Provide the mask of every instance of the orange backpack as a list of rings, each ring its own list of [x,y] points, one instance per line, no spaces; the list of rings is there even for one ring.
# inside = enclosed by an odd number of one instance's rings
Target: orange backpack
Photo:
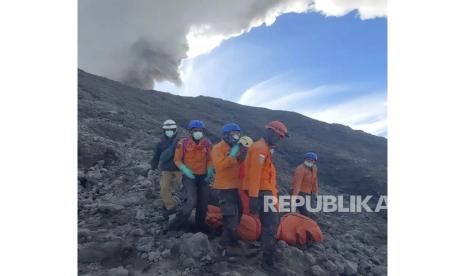
[[[240,224],[238,226],[236,232],[240,239],[246,241],[256,241],[260,237],[261,231],[261,223],[257,216],[253,215],[243,214],[241,218]]]
[[[323,235],[320,228],[317,223],[313,220],[303,215],[296,213],[288,213],[281,218],[277,233],[277,240],[283,240],[289,244],[292,245],[298,244],[303,245],[310,241],[319,242],[323,242]]]
[[[214,229],[221,229],[223,225],[222,220],[223,216],[222,215],[221,210],[219,207],[212,205],[208,205],[208,209],[205,221],[208,226]]]
[[[240,223],[237,228],[236,232],[240,239],[247,241],[253,241],[258,240],[261,233],[261,225],[260,221],[256,215],[243,214],[241,218]],[[221,230],[223,226],[222,220],[223,216],[219,207],[212,205],[208,205],[208,209],[206,219],[206,224],[213,229],[217,230]]]

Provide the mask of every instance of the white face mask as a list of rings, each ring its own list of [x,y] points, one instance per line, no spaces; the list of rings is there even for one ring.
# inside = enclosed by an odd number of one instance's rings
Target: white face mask
[[[309,161],[304,161],[304,165],[310,168],[313,166],[313,162]]]
[[[232,138],[236,141],[238,141],[240,139],[240,135],[233,135]]]
[[[197,131],[192,133],[194,134],[192,135],[195,140],[200,140],[203,136],[203,132]]]
[[[170,138],[174,136],[175,132],[172,130],[167,130],[166,132],[165,130],[165,135]]]
[[[270,151],[271,154],[273,155],[275,151],[274,148],[271,148]]]

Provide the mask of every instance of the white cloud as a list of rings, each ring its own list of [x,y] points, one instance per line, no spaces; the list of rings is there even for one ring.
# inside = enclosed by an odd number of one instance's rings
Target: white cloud
[[[377,135],[385,135],[387,126],[387,116],[386,93],[385,91],[354,96],[353,89],[350,85],[323,85],[306,89],[298,88],[291,80],[287,79],[290,74],[283,74],[271,78],[256,84],[249,88],[243,93],[238,102],[242,104],[282,110],[294,111],[315,119],[330,123],[339,123]]]
[[[181,84],[182,80],[178,71],[182,61],[208,52],[220,45],[222,41],[242,34],[257,26],[273,24],[278,16],[287,13],[304,13],[312,10],[328,15],[340,16],[357,9],[361,18],[366,19],[385,15],[385,0],[237,0],[233,1],[185,0],[140,0],[136,1],[120,0],[79,0],[78,5],[78,62],[81,69],[135,86],[149,89],[153,88],[155,82],[168,81],[177,85]]]
[[[330,123],[338,123],[348,125],[353,128],[362,130],[374,134],[381,134],[386,132],[387,122],[387,109],[386,94],[384,91],[361,96],[336,104],[323,107],[316,107],[313,109],[299,110],[298,112],[310,117],[316,119]]]
[[[314,0],[314,4],[313,9],[322,13],[329,16],[342,16],[354,10],[357,10],[361,19],[370,19],[378,17],[382,17],[386,16],[387,4],[387,0]]]
[[[311,88],[303,88],[299,85],[299,81],[293,78],[292,71],[274,76],[266,80],[260,82],[247,89],[239,98],[238,103],[246,105],[265,107],[272,109],[281,109],[290,106],[298,106],[304,103],[311,102],[315,103],[317,99],[320,99],[336,93],[340,93],[347,90],[349,86],[343,85],[323,85]]]

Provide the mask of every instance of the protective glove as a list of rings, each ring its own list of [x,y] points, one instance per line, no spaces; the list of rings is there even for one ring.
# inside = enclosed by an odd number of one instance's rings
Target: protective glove
[[[236,157],[238,153],[240,148],[238,144],[236,144],[233,146],[232,147],[230,151],[229,156],[236,158]]]
[[[258,213],[260,209],[260,202],[258,198],[259,197],[250,197],[249,200],[249,205],[250,213],[253,214],[258,214]]]
[[[212,179],[215,173],[214,168],[212,167],[208,167],[207,174],[207,175],[204,180],[207,182],[210,182]]]
[[[179,168],[181,172],[189,178],[191,179],[195,179],[195,177],[192,171],[188,167],[183,164],[179,167]]]
[[[242,161],[244,161],[246,157],[247,153],[247,149],[243,147],[241,147],[241,149],[239,151],[238,155],[236,156],[237,160]]]

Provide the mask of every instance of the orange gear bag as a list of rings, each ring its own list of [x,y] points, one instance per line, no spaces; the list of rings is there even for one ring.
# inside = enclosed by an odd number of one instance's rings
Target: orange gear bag
[[[257,215],[243,214],[240,221],[239,225],[237,227],[236,232],[240,239],[246,241],[253,241],[258,240],[261,233],[261,224],[259,219]],[[212,205],[208,205],[208,209],[207,214],[205,221],[207,225],[213,229],[222,230],[223,226],[222,220],[223,216],[220,208],[216,206]]]
[[[214,229],[221,229],[223,226],[222,220],[223,216],[220,208],[216,206],[212,205],[208,205],[208,208],[206,217],[205,221],[208,226]]]
[[[320,228],[317,223],[313,220],[301,214],[295,213],[288,213],[281,218],[276,237],[279,240],[283,240],[290,245],[294,245],[298,244],[303,245],[309,242],[323,242],[323,235]]]
[[[236,230],[236,232],[240,239],[246,241],[255,241],[259,239],[261,232],[261,223],[257,215],[253,215],[243,214],[241,218],[240,224],[238,226]]]

